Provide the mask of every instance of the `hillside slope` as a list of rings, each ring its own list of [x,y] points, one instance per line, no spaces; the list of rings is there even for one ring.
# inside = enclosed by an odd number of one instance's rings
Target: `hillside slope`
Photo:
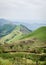
[[[13,29],[17,26],[15,25],[9,24],[5,24],[1,26],[0,27],[0,38],[6,35],[7,35],[13,31]]]
[[[42,27],[41,27],[29,34],[22,37],[21,39],[30,38],[36,38],[42,41],[46,41],[46,26]]]
[[[3,51],[5,48],[6,51],[11,50],[15,51],[13,50],[20,51],[33,51],[33,53],[36,49],[39,53],[39,49],[41,53],[42,50],[43,52],[43,48],[46,48],[46,34],[45,36],[46,32],[46,27],[40,27],[40,28],[36,30],[31,33],[25,35],[25,33],[22,33],[22,29],[20,32],[20,27],[22,26],[17,26],[11,33],[7,35],[0,39],[0,43],[2,43],[3,44],[4,42],[4,47]],[[0,46],[1,50],[3,47],[1,48]],[[8,43],[8,44],[7,45],[7,43]]]
[[[16,41],[14,40],[18,40],[23,36],[29,34],[31,31],[23,25],[17,25],[11,32],[10,34],[9,32],[9,34],[5,36],[0,39],[0,43],[11,43]]]

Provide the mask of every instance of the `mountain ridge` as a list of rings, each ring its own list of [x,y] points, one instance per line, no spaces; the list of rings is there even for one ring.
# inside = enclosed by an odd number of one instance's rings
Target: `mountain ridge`
[[[18,20],[13,21],[15,20],[11,20],[0,18],[0,27],[5,24],[8,24],[19,25],[21,24],[27,27],[28,29],[33,30],[33,31],[42,26],[46,26],[46,22],[45,24],[43,23],[38,23],[36,22],[35,24],[35,20],[34,23],[31,23],[31,22],[32,22],[34,21],[29,21],[30,22],[30,23],[27,23],[29,22],[27,20],[24,21],[24,20],[21,21],[21,20],[16,21]],[[26,23],[25,21],[26,21],[27,21]]]
[[[1,38],[1,41],[5,41],[3,43],[6,41],[10,42],[13,41],[18,40],[23,36],[29,34],[31,31],[32,33],[32,31],[28,29],[28,28],[23,25],[18,25],[15,27],[14,28],[10,33],[5,36]]]

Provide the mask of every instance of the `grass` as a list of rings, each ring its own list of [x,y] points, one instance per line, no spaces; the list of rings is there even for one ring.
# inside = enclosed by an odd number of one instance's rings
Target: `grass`
[[[29,38],[36,38],[42,41],[46,41],[46,34],[45,36],[46,32],[46,26],[42,27],[29,34],[25,36],[24,36],[20,39]]]
[[[18,40],[22,34],[22,32],[19,31],[19,28],[16,28],[11,33],[5,36],[3,38],[0,39],[0,43],[8,42],[8,43],[11,43],[12,40],[14,42],[15,40]],[[6,41],[8,39],[8,41]],[[13,36],[14,36],[14,37]],[[13,38],[12,37],[13,37]]]
[[[46,60],[43,61],[39,60],[41,58],[41,54],[39,57],[39,53],[37,57],[37,54],[28,53],[24,52],[17,52],[15,53],[1,53],[0,56],[0,65],[9,65],[7,64],[12,65],[17,65],[17,64],[21,65],[25,65],[26,62],[26,65],[29,65],[27,64],[32,65],[36,65],[36,61],[38,58],[39,63],[39,65],[44,65],[45,61]],[[45,56],[46,58],[46,55],[42,55],[43,58]]]
[[[0,65],[12,65],[12,62],[7,59],[4,59],[0,57]]]

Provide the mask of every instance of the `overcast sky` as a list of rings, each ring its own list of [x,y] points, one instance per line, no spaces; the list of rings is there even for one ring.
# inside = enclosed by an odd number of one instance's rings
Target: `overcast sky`
[[[0,18],[5,18],[11,20],[36,20],[39,21],[37,20],[44,21],[46,22],[46,0],[0,0]]]

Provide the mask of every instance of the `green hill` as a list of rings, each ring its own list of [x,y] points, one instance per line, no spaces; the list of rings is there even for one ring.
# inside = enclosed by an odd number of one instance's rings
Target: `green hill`
[[[38,49],[38,53],[40,49],[40,53],[44,47],[46,48],[46,35],[45,35],[46,34],[46,27],[40,27],[40,28],[38,28],[38,29],[32,32],[30,31],[31,33],[28,33],[28,34],[26,32],[24,32],[26,28],[29,31],[27,28],[23,27],[22,25],[16,26],[15,29],[11,33],[5,36],[0,39],[0,42],[2,44],[4,43],[4,49],[3,50],[5,49],[7,52],[8,50],[13,50],[14,51],[14,50],[17,50],[17,51],[26,51],[29,50],[29,51],[33,51],[34,52],[34,48],[36,50]],[[2,48],[0,47],[2,49],[3,47]],[[7,43],[9,43],[7,44]],[[23,29],[24,28],[24,29]],[[23,30],[24,30],[24,31]]]
[[[46,47],[46,26],[42,27],[41,27],[31,33],[30,33],[27,35],[21,37],[20,40],[20,41],[16,42],[20,45],[17,46],[21,46],[25,49],[23,50],[30,50],[36,48],[36,50],[39,46],[39,48],[44,47]]]
[[[5,36],[0,39],[0,43],[11,43],[16,41],[14,40],[19,40],[22,36],[26,35],[31,32],[28,28],[23,25],[18,25],[15,27],[14,28],[9,34]]]
[[[29,34],[22,37],[21,39],[30,38],[36,38],[42,41],[46,41],[46,26],[42,27],[41,27]]]

